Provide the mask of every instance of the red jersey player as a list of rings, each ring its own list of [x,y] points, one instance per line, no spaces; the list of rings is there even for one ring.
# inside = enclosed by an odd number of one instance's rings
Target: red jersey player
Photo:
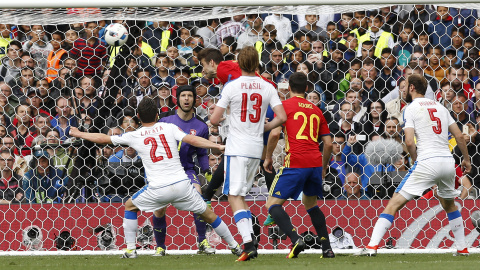
[[[330,159],[332,148],[332,141],[327,123],[320,109],[304,98],[307,87],[307,78],[304,73],[296,72],[289,77],[289,89],[292,97],[282,102],[287,115],[287,120],[284,125],[285,143],[285,150],[287,154],[285,158],[284,165],[276,176],[270,191],[266,206],[269,213],[283,232],[287,234],[292,242],[292,249],[286,258],[295,258],[305,248],[305,244],[294,228],[288,215],[282,206],[285,201],[290,198],[296,199],[303,190],[303,197],[302,201],[309,215],[322,243],[323,257],[330,258],[335,257],[330,244],[324,215],[317,205],[317,196],[322,196],[322,179],[324,175],[321,168],[327,166]],[[272,154],[280,136],[281,128],[272,131],[269,137],[264,168],[268,171],[272,171]],[[319,149],[319,137],[324,142],[324,154],[322,160],[322,154]]]

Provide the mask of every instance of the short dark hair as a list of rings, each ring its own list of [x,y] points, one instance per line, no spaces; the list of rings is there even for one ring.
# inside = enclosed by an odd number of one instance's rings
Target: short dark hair
[[[235,38],[231,36],[230,36],[223,38],[223,42],[228,46],[232,48],[231,49],[232,52],[236,50],[237,48],[237,43]]]
[[[24,51],[23,50],[22,48],[23,48],[21,43],[20,42],[16,40],[12,40],[7,46],[7,50],[13,45],[14,45],[20,48],[20,51]]]
[[[371,44],[373,46],[374,45],[373,41],[369,40],[365,41],[362,43],[362,47],[364,45],[370,46]]]
[[[65,34],[63,32],[59,31],[54,31],[56,32],[52,33],[52,36],[55,35],[61,36],[60,37],[62,41],[65,39]]]
[[[295,93],[300,94],[304,94],[307,89],[308,79],[306,75],[302,72],[294,72],[289,78],[289,82],[290,90]]]
[[[420,94],[423,95],[425,95],[428,85],[428,83],[426,79],[421,75],[415,74],[413,74],[409,76],[407,80],[408,85],[412,85],[415,87],[415,91]]]
[[[197,58],[201,61],[203,60],[208,63],[209,62],[212,60],[217,64],[224,60],[223,57],[223,56],[219,50],[218,49],[210,48],[205,48],[199,52]]]
[[[388,54],[392,54],[392,49],[387,47],[383,49],[382,49],[381,53],[382,55],[388,53]]]
[[[152,123],[156,121],[157,119],[158,113],[158,109],[155,100],[148,96],[145,96],[138,105],[137,109],[139,116],[140,119],[142,123]]]

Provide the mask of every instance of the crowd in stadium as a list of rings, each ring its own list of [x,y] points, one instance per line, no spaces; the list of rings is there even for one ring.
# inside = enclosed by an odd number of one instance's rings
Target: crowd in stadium
[[[239,50],[246,46],[253,46],[258,52],[261,65],[257,73],[275,83],[282,101],[288,98],[288,78],[295,71],[307,73],[310,85],[306,98],[323,110],[334,142],[333,156],[327,176],[326,197],[330,199],[363,199],[388,197],[388,193],[381,196],[368,180],[377,172],[407,172],[411,164],[402,137],[403,111],[407,105],[402,97],[406,91],[406,78],[412,74],[423,74],[429,83],[426,96],[441,103],[450,110],[467,141],[473,169],[468,176],[458,171],[456,179],[462,191],[461,198],[468,198],[480,185],[479,173],[480,157],[477,150],[480,144],[477,122],[480,118],[479,44],[480,36],[480,18],[475,10],[416,5],[408,12],[397,6],[351,13],[313,15],[250,14],[210,20],[171,23],[167,21],[151,22],[98,21],[66,25],[20,25],[0,24],[0,142],[1,159],[0,204],[16,203],[77,202],[123,202],[144,185],[144,173],[135,150],[128,148],[75,143],[68,135],[69,127],[79,127],[87,131],[116,135],[137,129],[140,123],[136,116],[135,107],[145,96],[155,96],[160,112],[176,110],[176,88],[191,84],[196,90],[196,114],[206,122],[210,129],[209,140],[220,144],[224,143],[228,133],[228,116],[220,127],[209,125],[209,119],[220,96],[222,85],[219,80],[206,78],[198,56],[206,48],[219,49],[226,61],[235,59]],[[394,164],[373,166],[363,152],[366,144],[381,137],[393,139],[404,145],[403,158]],[[119,48],[108,45],[104,39],[106,26],[111,23],[124,23],[131,33],[139,33],[126,59],[119,59]],[[112,67],[120,64],[120,79],[115,81],[121,89],[111,102],[106,102],[109,91],[107,84]],[[216,170],[222,157],[221,153],[209,152],[210,173]],[[450,147],[459,162],[461,156],[453,138]],[[282,165],[282,146],[279,142],[276,169]],[[50,144],[34,150],[33,146]]]

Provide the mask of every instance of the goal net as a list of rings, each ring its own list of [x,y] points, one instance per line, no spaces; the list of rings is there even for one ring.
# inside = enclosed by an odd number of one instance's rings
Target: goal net
[[[226,61],[235,60],[240,49],[252,45],[258,52],[260,61],[259,74],[275,83],[281,100],[289,99],[288,80],[293,72],[304,72],[308,79],[307,99],[324,112],[333,139],[333,155],[323,183],[324,198],[318,200],[318,205],[325,214],[333,248],[347,250],[367,245],[376,220],[399,185],[413,166],[403,138],[403,111],[407,105],[402,96],[406,88],[406,77],[416,73],[425,75],[428,82],[427,97],[440,102],[451,111],[452,116],[464,134],[472,160],[472,172],[465,176],[458,167],[455,178],[458,195],[456,203],[464,219],[468,247],[478,247],[479,230],[471,222],[478,213],[478,197],[480,157],[477,150],[480,143],[477,124],[480,109],[479,60],[480,19],[477,4],[411,5],[407,3],[359,5],[345,0],[333,5],[278,6],[273,5],[207,6],[184,5],[173,7],[159,7],[148,1],[141,1],[142,7],[107,7],[113,0],[87,8],[52,1],[50,9],[31,1],[0,4],[0,135],[1,139],[0,224],[0,250],[15,254],[44,250],[113,251],[125,248],[122,225],[125,202],[145,185],[144,171],[141,160],[132,148],[98,145],[69,138],[68,129],[73,126],[86,131],[117,135],[134,130],[140,126],[135,107],[146,95],[155,98],[160,113],[174,112],[178,108],[175,94],[179,86],[191,85],[196,89],[195,114],[208,124],[209,132],[205,136],[211,141],[223,144],[228,137],[228,117],[220,127],[211,126],[209,119],[222,90],[222,80],[206,78],[198,55],[203,48],[218,48]],[[385,251],[412,249],[416,252],[443,251],[454,247],[447,217],[436,198],[434,185],[399,212],[394,224],[380,244]],[[254,228],[263,252],[287,249],[291,243],[276,226],[263,226],[267,216],[265,202],[274,176],[259,167],[254,186],[246,198],[256,219]],[[167,210],[167,251],[188,253],[196,250],[204,233],[198,231],[193,216],[169,206]],[[298,197],[285,203],[285,209],[313,252],[320,249],[313,226]],[[215,171],[223,171],[222,153],[210,151],[205,155],[192,154],[196,174],[204,194]],[[139,214],[138,247],[147,251],[156,247],[150,212]],[[212,197],[212,209],[224,220],[241,243],[228,202],[220,187]],[[106,27],[113,23],[123,24],[128,31],[128,42],[120,48],[105,43]],[[274,152],[274,169],[280,171],[285,155],[285,137],[283,133]],[[219,250],[228,249],[208,226],[204,237]],[[450,135],[450,147],[458,166],[461,161],[461,153],[454,138]],[[195,127],[184,132],[198,135]]]

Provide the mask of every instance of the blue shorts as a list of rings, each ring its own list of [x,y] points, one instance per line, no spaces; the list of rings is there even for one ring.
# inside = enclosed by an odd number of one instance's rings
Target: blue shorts
[[[188,170],[186,171],[185,171],[188,177],[191,181],[192,184],[196,184],[201,185],[201,184],[194,170]]]
[[[304,168],[290,168],[282,167],[277,175],[276,175],[269,192],[270,196],[286,200],[290,198],[297,199],[302,191],[307,196],[316,196],[323,197],[322,172],[322,167]]]

